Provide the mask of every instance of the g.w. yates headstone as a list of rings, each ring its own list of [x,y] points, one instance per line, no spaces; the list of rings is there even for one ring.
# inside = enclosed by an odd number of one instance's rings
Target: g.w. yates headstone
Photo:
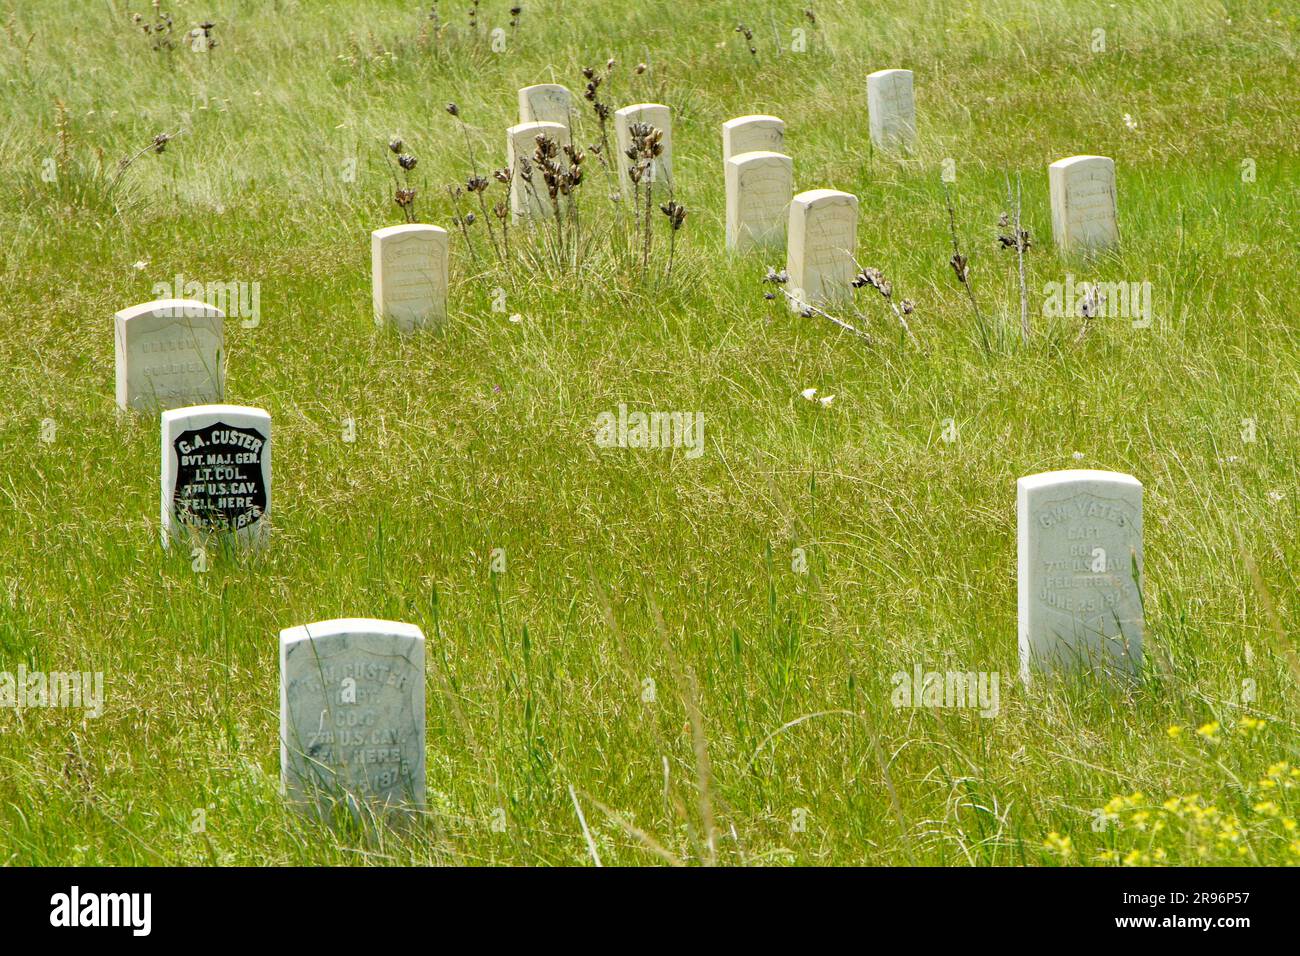
[[[1131,475],[1095,470],[1065,470],[1022,477],[1017,482],[1019,646],[1022,676],[1028,682],[1032,673],[1079,669],[1102,673],[1135,673],[1141,668],[1143,631],[1142,573],[1142,484]]]

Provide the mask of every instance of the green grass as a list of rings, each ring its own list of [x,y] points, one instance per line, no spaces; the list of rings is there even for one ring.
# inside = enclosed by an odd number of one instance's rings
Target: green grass
[[[425,3],[175,2],[178,30],[210,17],[220,44],[210,55],[153,52],[120,3],[24,2],[1,34],[0,245],[0,669],[104,671],[105,714],[0,710],[0,860],[12,863],[590,863],[568,788],[575,788],[603,863],[1024,864],[1135,862],[1298,863],[1296,790],[1260,784],[1273,764],[1300,764],[1295,637],[1300,526],[1296,226],[1300,211],[1300,21],[1279,2],[821,2],[805,55],[787,50],[806,3],[530,2],[503,55],[465,29],[466,2],[443,0],[444,42],[418,42]],[[398,222],[384,144],[397,133],[417,155],[420,220],[451,226],[444,186],[470,174],[462,135],[443,105],[460,104],[481,165],[501,166],[518,86],[555,80],[581,91],[580,67],[617,57],[609,100],[672,104],[677,197],[690,209],[671,278],[643,282],[628,262],[602,252],[579,274],[490,267],[479,223],[477,267],[454,232],[450,321],[443,332],[402,339],[370,322],[369,231]],[[262,557],[214,560],[205,575],[157,546],[158,419],[118,416],[114,405],[112,315],[180,272],[190,279],[261,282],[261,326],[227,323],[228,401],[268,408],[274,427],[273,537]],[[278,797],[278,630],[354,614],[413,622],[428,636],[428,817],[413,830],[361,835],[300,821]],[[1090,682],[1016,685],[1015,478],[1075,465],[1131,472],[1145,484],[1147,649],[1146,679],[1127,693]],[[719,124],[750,111],[783,116],[798,189],[832,186],[860,196],[859,255],[915,302],[916,349],[877,299],[858,293],[871,346],[763,300],[765,257],[725,257]],[[1062,263],[1051,241],[1046,164],[1076,152],[1116,160],[1123,249],[1097,263]],[[1066,275],[1154,283],[1154,328],[1107,319],[1076,344],[1077,320],[1043,318],[1040,290]],[[705,413],[705,454],[596,448],[595,418],[618,405]],[[1001,672],[1000,714],[892,708],[890,674],[925,668]],[[899,160],[870,150],[864,75],[892,65],[914,69],[920,133],[915,156]],[[1021,345],[1014,257],[993,247],[1007,177],[1022,178],[1035,337]],[[955,159],[958,228],[993,344],[985,349],[953,271],[939,165]],[[594,158],[582,200],[596,236],[623,235]],[[164,154],[144,154],[109,193],[102,170],[183,124]],[[479,23],[504,27],[509,3],[488,0]],[[739,19],[755,30],[757,61],[732,30]],[[829,408],[799,398],[807,386],[837,397]],[[809,574],[791,572],[793,548],[806,549]],[[500,546],[509,567],[491,576],[488,553]],[[58,183],[40,180],[44,158],[56,157]],[[1104,55],[1088,50],[1095,27],[1108,33]],[[507,314],[491,310],[496,287],[507,288]],[[1092,828],[1108,803],[1120,825]]]

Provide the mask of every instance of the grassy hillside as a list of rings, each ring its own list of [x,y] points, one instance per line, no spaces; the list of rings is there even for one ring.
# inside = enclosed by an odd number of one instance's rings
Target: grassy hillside
[[[1300,19],[1280,2],[827,2],[720,2],[526,0],[515,29],[505,1],[441,0],[435,29],[426,3],[172,1],[174,49],[158,49],[129,14],[155,15],[148,3],[19,0],[0,34],[0,225],[0,670],[103,671],[104,713],[0,709],[0,860],[11,863],[590,863],[571,787],[602,863],[855,864],[1300,863],[1300,663],[1297,659],[1300,459],[1297,231],[1300,214]],[[158,418],[116,412],[112,316],[175,278],[260,284],[260,324],[227,323],[227,401],[267,408],[274,427],[273,541],[262,556],[211,555],[206,573],[158,546]],[[418,623],[428,638],[428,816],[410,831],[334,832],[299,819],[278,796],[279,629],[343,615]],[[1145,483],[1147,667],[1140,686],[1114,690],[1092,681],[1016,684],[1015,478],[1068,466],[1128,471]],[[578,266],[558,264],[517,229],[507,263],[493,257],[482,213],[464,238],[445,187],[502,165],[519,86],[559,81],[576,92],[613,57],[603,101],[672,105],[676,196],[689,210],[667,273],[669,228],[657,210],[648,270],[598,156],[589,151],[580,200],[589,247]],[[782,116],[798,189],[836,187],[861,197],[858,257],[915,304],[912,342],[873,289],[842,313],[871,343],[764,298],[770,255],[726,256],[719,124],[747,112]],[[442,332],[402,337],[371,322],[369,231],[400,222],[388,143],[398,136],[415,156],[416,217],[452,229],[451,318]],[[1115,158],[1122,249],[1097,261],[1062,261],[1052,242],[1046,164],[1082,152]],[[1153,326],[1043,316],[1044,285],[1068,277],[1152,283]],[[705,452],[597,448],[595,419],[619,407],[704,413]],[[915,71],[919,137],[912,156],[881,155],[867,137],[865,74],[889,66]],[[892,707],[891,674],[914,669],[999,672],[999,713]],[[998,218],[1021,183],[1033,337],[1022,343],[1015,253],[997,248]],[[980,318],[954,275],[942,167],[953,159],[955,228]],[[218,45],[196,54],[180,34],[208,19]],[[581,99],[580,144],[600,141],[595,116]]]

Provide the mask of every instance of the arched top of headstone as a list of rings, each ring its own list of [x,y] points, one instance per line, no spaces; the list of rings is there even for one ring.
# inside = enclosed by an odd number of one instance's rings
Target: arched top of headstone
[[[260,408],[230,404],[215,403],[209,404],[195,405],[166,410],[161,413],[161,418],[163,423],[185,418],[197,418],[207,416],[214,416],[219,417],[223,415],[242,416],[246,418],[260,418],[269,421],[271,415],[265,410]]]
[[[414,235],[424,235],[432,237],[447,237],[450,233],[445,229],[435,225],[416,223],[408,223],[381,228],[372,232],[372,237],[381,241],[401,236]]]
[[[517,124],[507,128],[507,134],[514,137],[530,133],[549,132],[553,131],[562,132],[567,130],[564,124],[547,121],[535,121]]]
[[[1067,469],[1040,473],[1019,478],[1017,483],[1019,487],[1029,490],[1088,482],[1101,483],[1142,488],[1141,482],[1136,478],[1128,474],[1110,471],[1089,469]]]
[[[793,160],[788,154],[766,150],[755,150],[736,154],[730,157],[726,162],[741,167],[767,161],[776,161],[784,164],[793,165]]]
[[[519,89],[518,98],[520,122],[548,121],[568,124],[573,107],[573,97],[571,91],[563,85],[550,83],[532,85]]]
[[[129,322],[143,316],[171,318],[207,318],[224,319],[224,313],[218,308],[200,300],[171,298],[150,301],[126,308],[117,312],[116,317],[124,322]]]
[[[570,92],[567,87],[560,84],[550,83],[543,83],[541,84],[535,84],[520,88],[519,92],[522,96],[524,94],[547,93],[560,93],[567,94]]]
[[[391,637],[399,640],[424,641],[424,635],[417,625],[383,619],[361,618],[341,618],[321,621],[282,630],[280,636],[281,644],[287,647],[303,641],[325,641],[362,635],[369,637]]]
[[[913,75],[913,71],[907,69],[895,68],[888,68],[875,71],[867,75],[868,80],[874,79],[882,79],[893,76],[897,76],[911,78]]]
[[[742,153],[757,151],[769,151],[780,152],[784,150],[785,123],[780,118],[768,115],[755,114],[735,118],[722,123],[722,138],[724,161]]]
[[[858,205],[858,199],[854,194],[842,191],[826,188],[820,188],[802,192],[795,195],[792,202],[801,206],[809,208],[817,208],[845,204]]]
[[[1049,169],[1067,170],[1091,164],[1103,166],[1114,169],[1114,160],[1109,157],[1097,155],[1083,154],[1060,159],[1050,164]]]
[[[754,125],[778,125],[783,128],[785,124],[780,118],[766,114],[750,114],[725,121],[722,125],[724,130],[733,130],[737,128]]]
[[[667,105],[655,103],[641,103],[626,106],[616,111],[616,115],[629,119],[635,119],[646,113],[664,113],[671,114],[671,109]]]

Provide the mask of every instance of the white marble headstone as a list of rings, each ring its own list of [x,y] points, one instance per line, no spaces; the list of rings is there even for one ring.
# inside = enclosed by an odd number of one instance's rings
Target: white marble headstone
[[[552,122],[529,122],[507,128],[507,166],[513,170],[510,192],[511,211],[514,219],[552,217],[553,209],[543,172],[536,161],[537,137],[543,134],[561,150],[557,157],[561,164],[568,165],[561,149],[570,142],[568,125]],[[524,177],[522,165],[518,160],[522,157],[531,163],[531,182]]]
[[[900,69],[887,69],[874,72],[867,77],[869,124],[871,138],[876,147],[883,150],[892,150],[902,147],[910,148],[915,142],[916,127],[912,71]]]
[[[785,121],[771,115],[748,115],[726,121],[722,125],[723,156],[724,162],[741,153],[761,151],[780,153],[785,153]]]
[[[390,323],[400,331],[407,332],[420,328],[441,325],[447,314],[449,251],[449,236],[445,229],[427,224],[404,224],[372,231],[372,302],[376,324]]]
[[[614,120],[620,180],[628,192],[634,188],[628,173],[633,161],[627,156],[627,151],[632,145],[630,127],[637,123],[644,123],[659,129],[662,134],[663,153],[651,164],[647,176],[642,179],[642,185],[651,182],[667,188],[672,188],[672,114],[669,106],[651,103],[630,105],[614,112]]]
[[[1066,253],[1099,251],[1117,245],[1118,237],[1115,167],[1110,157],[1083,155],[1059,160],[1048,165],[1053,234],[1059,249]]]
[[[734,155],[725,162],[726,202],[726,244],[728,249],[743,252],[756,248],[781,249],[785,246],[785,235],[793,189],[793,166],[791,157],[777,152],[753,151]]]
[[[554,84],[538,84],[522,88],[518,91],[519,111],[519,122],[523,124],[535,122],[554,122],[571,129],[572,123],[573,101],[572,93],[564,85]]]
[[[192,404],[221,401],[224,391],[223,312],[199,300],[166,299],[147,302],[115,313],[116,402],[120,408],[152,411]]]
[[[415,625],[383,620],[355,618],[330,620],[280,631],[280,705],[281,777],[287,799],[299,805],[324,811],[338,805],[359,816],[375,811],[411,811],[425,806],[426,786],[424,635]]]
[[[1136,673],[1142,665],[1143,609],[1141,594],[1142,566],[1142,484],[1134,477],[1120,473],[1092,470],[1065,470],[1022,477],[1017,482],[1019,648],[1022,678],[1029,682],[1031,673],[1079,669],[1102,673]]]
[[[812,305],[844,302],[852,298],[852,281],[857,272],[855,260],[858,197],[845,192],[829,189],[817,189],[800,193],[793,197],[790,205],[787,254],[788,290],[798,300]]]
[[[163,547],[190,534],[200,538],[212,533],[232,534],[239,543],[256,546],[264,543],[270,531],[271,485],[271,416],[263,409],[225,404],[207,404],[164,411],[161,416],[161,531]]]

